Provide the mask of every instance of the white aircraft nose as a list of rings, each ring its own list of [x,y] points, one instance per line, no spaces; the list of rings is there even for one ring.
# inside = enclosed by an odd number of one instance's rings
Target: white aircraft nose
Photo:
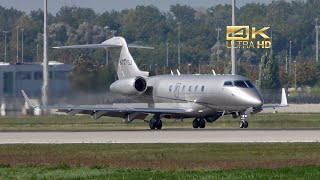
[[[254,108],[255,107],[262,106],[263,105],[263,101],[261,97],[259,96],[255,98],[254,99],[252,103]]]

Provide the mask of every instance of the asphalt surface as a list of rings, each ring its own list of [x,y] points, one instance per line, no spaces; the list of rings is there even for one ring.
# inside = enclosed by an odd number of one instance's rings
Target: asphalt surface
[[[81,143],[253,143],[258,142],[262,143],[281,142],[320,142],[320,129],[316,128],[312,128],[308,129],[174,129],[152,130],[140,129],[142,130],[116,130],[94,131],[0,131],[0,144],[58,144]]]

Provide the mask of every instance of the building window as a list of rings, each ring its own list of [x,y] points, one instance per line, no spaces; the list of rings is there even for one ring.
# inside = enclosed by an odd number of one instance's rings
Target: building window
[[[42,80],[43,78],[43,73],[40,71],[36,71],[38,72],[34,72],[34,80]]]
[[[54,72],[54,79],[59,80],[66,80],[68,76],[68,72],[64,71],[58,71]]]
[[[32,76],[31,72],[17,72],[16,74],[16,78],[14,79],[19,80],[31,80],[31,76]]]

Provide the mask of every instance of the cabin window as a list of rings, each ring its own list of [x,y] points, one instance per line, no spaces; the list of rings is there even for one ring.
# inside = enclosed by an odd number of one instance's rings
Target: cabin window
[[[172,85],[169,86],[169,90],[171,93],[172,89]]]
[[[244,81],[238,80],[239,81],[234,81],[234,85],[237,87],[244,88],[248,88]]]
[[[191,91],[192,85],[191,87],[190,85],[188,91],[192,92]]]
[[[204,89],[204,86],[202,86],[201,90],[203,93]]]
[[[182,88],[183,93],[185,90],[185,84]]]
[[[255,87],[251,81],[248,80],[244,82],[248,85],[249,88],[254,88]]]
[[[230,81],[226,81],[225,83],[224,81],[224,86],[228,87],[232,87],[233,85],[234,84]]]
[[[195,86],[195,91],[197,91],[198,87],[198,86],[199,85]]]

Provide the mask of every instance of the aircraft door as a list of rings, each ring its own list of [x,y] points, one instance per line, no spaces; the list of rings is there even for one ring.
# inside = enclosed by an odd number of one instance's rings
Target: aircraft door
[[[179,98],[179,94],[181,83],[177,83],[174,90],[174,96],[175,98]]]

